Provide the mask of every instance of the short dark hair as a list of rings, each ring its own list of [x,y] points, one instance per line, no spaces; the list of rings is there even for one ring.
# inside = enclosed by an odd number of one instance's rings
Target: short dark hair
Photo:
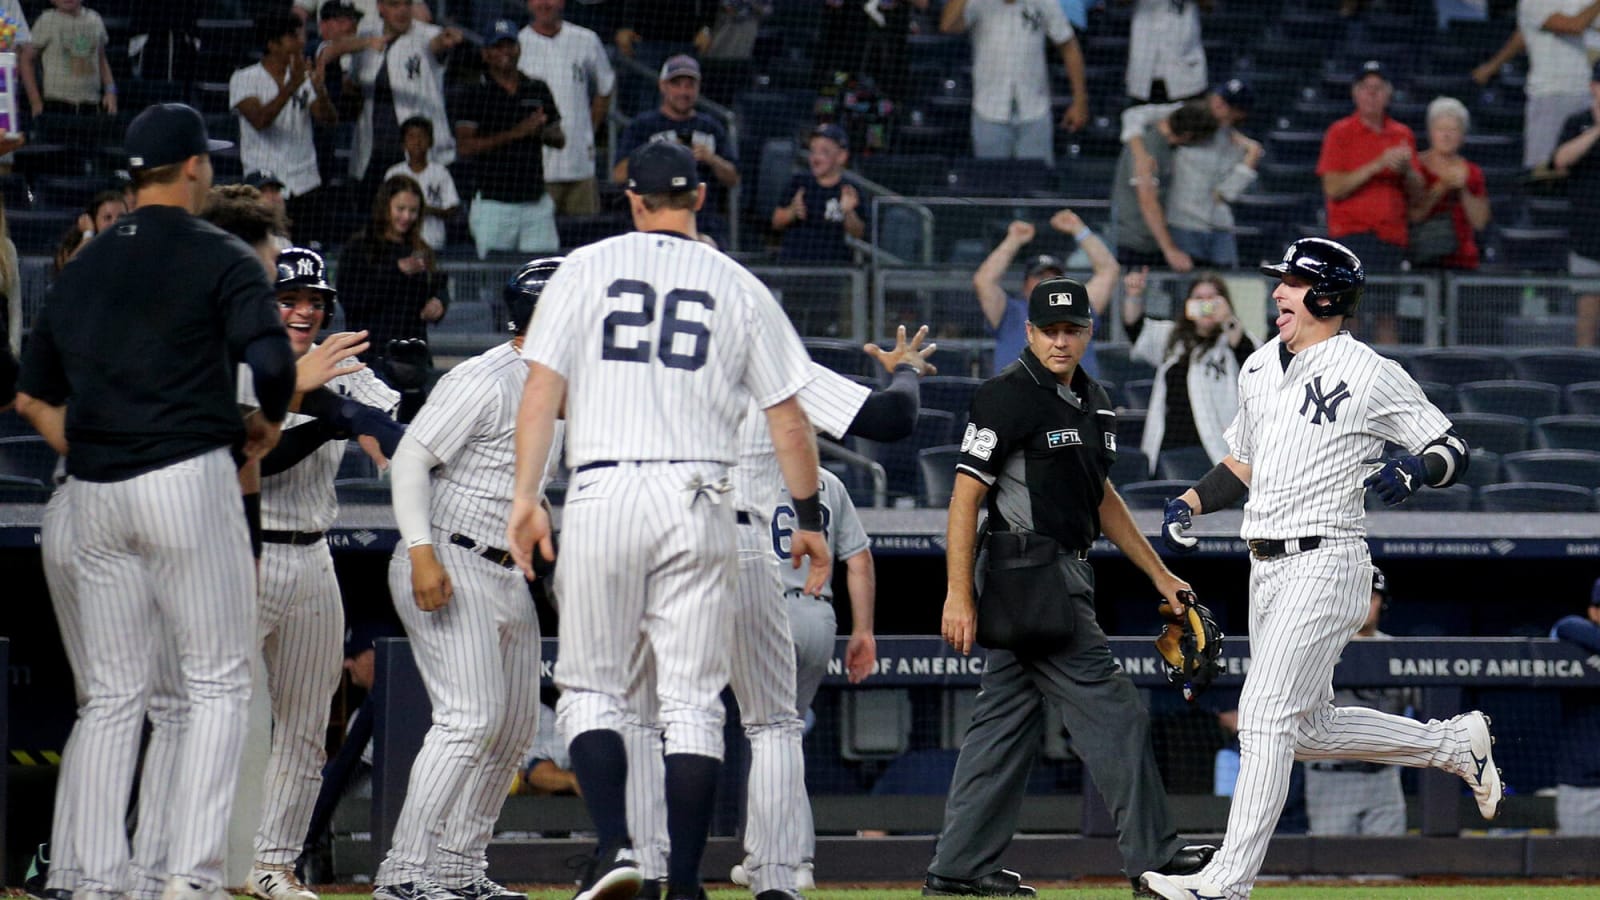
[[[281,209],[265,203],[259,190],[251,186],[242,184],[231,184],[212,187],[199,213],[200,218],[236,236],[253,247],[275,236],[288,234],[288,222]]]
[[[665,209],[688,210],[693,212],[698,194],[697,188],[691,190],[666,193],[655,193],[641,195],[641,199],[646,209],[653,213]]]
[[[186,160],[161,166],[134,170],[131,174],[131,180],[132,188],[136,193],[152,186],[170,184],[176,182],[181,174]]]
[[[268,49],[270,44],[286,35],[303,31],[305,26],[300,19],[285,9],[262,13],[255,18],[256,35],[260,48],[264,51]]]
[[[430,119],[420,115],[414,115],[401,122],[399,130],[403,140],[406,133],[412,129],[422,129],[426,134],[431,144],[434,138],[434,127]]]

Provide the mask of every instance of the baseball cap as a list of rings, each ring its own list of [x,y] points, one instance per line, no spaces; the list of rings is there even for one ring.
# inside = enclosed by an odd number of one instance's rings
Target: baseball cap
[[[1385,80],[1389,80],[1384,67],[1380,61],[1374,59],[1363,62],[1356,72],[1352,80],[1353,84],[1358,83],[1369,76],[1376,76]]]
[[[821,137],[831,140],[844,149],[849,149],[848,135],[844,128],[836,124],[827,123],[818,125],[811,132],[811,137]]]
[[[1254,99],[1253,90],[1249,84],[1241,79],[1231,78],[1217,85],[1212,91],[1221,97],[1231,108],[1244,113],[1250,112],[1253,107]]]
[[[634,150],[629,156],[627,189],[636,194],[674,193],[693,189],[700,184],[697,164],[692,153],[685,145],[672,141],[649,141]]]
[[[1044,272],[1053,271],[1057,276],[1064,275],[1067,270],[1065,265],[1055,256],[1048,254],[1040,254],[1029,260],[1025,269],[1025,277],[1040,277]]]
[[[374,647],[376,640],[388,637],[403,637],[405,632],[388,621],[358,621],[348,626],[345,632],[344,645],[345,658],[353,658]]]
[[[1086,287],[1078,281],[1061,276],[1044,279],[1036,285],[1030,295],[1028,320],[1037,327],[1043,327],[1063,321],[1085,326],[1092,325],[1092,314]]]
[[[659,80],[667,81],[680,76],[691,76],[697,80],[701,80],[701,69],[697,59],[684,53],[667,58],[660,71]]]
[[[270,170],[256,170],[247,174],[244,178],[243,183],[252,187],[259,189],[270,186],[275,186],[282,189],[286,184]]]
[[[178,163],[195,156],[231,148],[232,142],[209,139],[203,119],[197,110],[183,103],[164,103],[150,106],[136,116],[127,128],[124,144],[130,170],[142,170]]]
[[[495,21],[488,37],[488,44],[492,45],[506,40],[517,41],[519,28],[516,23],[508,19],[500,19]]]
[[[336,18],[344,17],[359,21],[363,16],[363,12],[351,3],[340,0],[328,0],[321,5],[319,12],[319,21],[326,21]]]

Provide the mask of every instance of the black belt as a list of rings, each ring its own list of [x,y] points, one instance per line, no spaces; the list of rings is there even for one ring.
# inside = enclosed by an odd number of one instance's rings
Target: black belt
[[[676,464],[703,462],[715,462],[708,460],[678,459],[671,459],[667,460],[601,460],[588,463],[575,468],[575,473],[581,473],[593,470],[617,467],[625,462],[634,465],[653,463]]]
[[[513,569],[516,565],[509,551],[481,544],[466,536],[459,533],[452,533],[449,539],[451,544],[465,548],[504,568]]]
[[[1317,536],[1282,540],[1270,539],[1256,539],[1247,541],[1252,556],[1258,560],[1272,560],[1288,555],[1313,550],[1320,546],[1322,538]]]
[[[313,544],[324,540],[324,532],[320,531],[310,532],[271,530],[263,530],[260,534],[261,540],[265,543],[300,546]]]
[[[1373,762],[1351,761],[1319,761],[1308,763],[1309,768],[1316,771],[1375,774],[1389,768],[1387,765]]]

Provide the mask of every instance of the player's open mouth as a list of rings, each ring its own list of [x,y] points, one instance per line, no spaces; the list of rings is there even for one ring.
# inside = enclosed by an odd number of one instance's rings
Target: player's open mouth
[[[1275,326],[1281,330],[1294,320],[1295,315],[1292,311],[1285,308],[1280,308],[1278,316],[1275,321]]]

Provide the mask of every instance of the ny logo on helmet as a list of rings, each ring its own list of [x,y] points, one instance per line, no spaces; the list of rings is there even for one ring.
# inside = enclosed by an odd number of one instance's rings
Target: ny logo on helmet
[[[1331,392],[1324,390],[1321,376],[1317,376],[1305,385],[1305,398],[1298,412],[1304,416],[1314,406],[1316,411],[1310,414],[1310,424],[1322,425],[1324,417],[1329,424],[1336,421],[1339,406],[1352,397],[1346,382],[1341,380]]]

